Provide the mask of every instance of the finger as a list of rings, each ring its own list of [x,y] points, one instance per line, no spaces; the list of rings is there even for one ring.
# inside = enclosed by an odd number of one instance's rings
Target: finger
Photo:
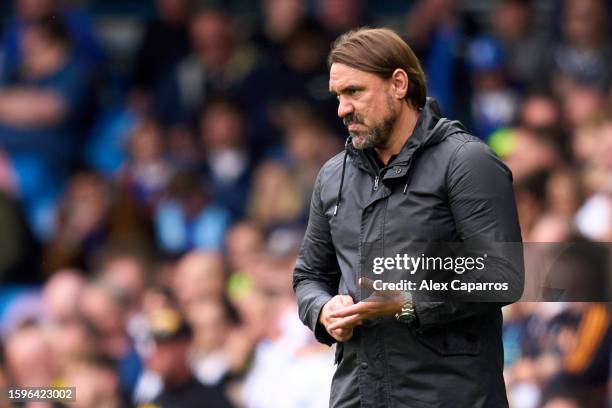
[[[330,317],[333,318],[338,318],[345,317],[360,313],[364,313],[365,307],[363,303],[359,303],[337,310],[335,310],[330,313]]]
[[[327,329],[331,331],[340,328],[347,329],[351,329],[358,325],[362,323],[364,317],[360,315],[353,315],[337,321],[331,324]]]
[[[339,299],[341,304],[344,306],[349,306],[354,304],[353,298],[349,295],[340,295]]]
[[[331,334],[335,336],[341,337],[345,337],[351,334],[352,333],[352,329],[339,328],[337,329],[331,330]]]
[[[341,334],[340,334],[336,331],[332,333],[332,337],[338,341],[339,342],[343,342],[347,341],[351,339],[353,335],[353,331],[351,330],[343,330]]]

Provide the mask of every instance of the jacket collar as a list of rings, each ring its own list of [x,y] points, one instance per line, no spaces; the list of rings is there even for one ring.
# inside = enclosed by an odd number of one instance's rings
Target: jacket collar
[[[383,179],[397,178],[405,176],[408,170],[412,157],[417,150],[439,143],[447,137],[453,134],[466,131],[461,123],[457,121],[453,121],[441,117],[440,107],[435,99],[428,97],[425,105],[422,109],[414,129],[413,133],[397,156],[386,166],[382,169],[393,169],[390,171],[386,171],[384,175]],[[354,164],[366,171],[373,172],[366,156],[367,152],[355,148],[352,144],[350,135],[346,142],[345,147]],[[376,154],[374,151],[369,154]]]

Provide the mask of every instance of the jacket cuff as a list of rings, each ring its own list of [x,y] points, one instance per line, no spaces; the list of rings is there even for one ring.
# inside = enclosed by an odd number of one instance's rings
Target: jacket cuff
[[[320,342],[327,345],[331,345],[337,341],[329,334],[325,328],[319,321],[320,315],[324,306],[333,296],[320,296],[316,301],[311,310],[311,320],[309,325],[314,334],[316,339]]]

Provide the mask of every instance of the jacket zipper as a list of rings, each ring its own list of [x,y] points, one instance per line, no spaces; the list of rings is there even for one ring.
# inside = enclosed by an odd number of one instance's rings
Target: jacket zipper
[[[377,175],[375,176],[374,183],[374,191],[377,191],[379,186],[380,176],[384,171],[392,167],[395,167],[399,165],[404,165],[408,163],[408,161],[404,161],[404,162],[395,163],[391,165],[388,165],[379,170]]]

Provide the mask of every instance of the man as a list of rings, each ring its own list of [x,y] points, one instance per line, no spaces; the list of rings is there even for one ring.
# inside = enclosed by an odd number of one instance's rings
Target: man
[[[426,97],[425,78],[419,62],[407,44],[392,31],[385,29],[361,29],[343,35],[336,40],[328,59],[330,74],[329,88],[339,100],[338,115],[350,131],[345,152],[334,157],[323,166],[315,183],[308,226],[294,272],[294,285],[302,321],[313,330],[317,339],[326,344],[337,342],[336,357],[337,368],[332,384],[330,407],[503,407],[508,406],[503,379],[502,316],[499,307],[520,297],[523,281],[522,251],[496,243],[521,241],[509,169],[478,139],[468,134],[459,123],[441,118],[436,102]],[[433,247],[415,245],[430,242],[460,242],[471,256],[484,250],[487,262],[481,274],[465,273],[466,279],[506,282],[509,287],[507,296],[487,302],[465,302],[450,296],[439,302],[430,297],[420,300],[403,291],[376,291],[366,301],[360,289],[372,283],[365,278],[373,255],[392,256],[419,247],[430,253]]]
[[[58,161],[73,155],[74,146],[80,127],[80,121],[83,117],[90,84],[87,72],[72,56],[73,47],[70,35],[63,23],[55,19],[49,18],[32,22],[25,26],[20,46],[21,64],[15,67],[9,67],[0,73],[0,142],[11,155],[32,155],[50,161]]]
[[[154,400],[151,404],[143,404],[142,407],[153,408],[164,408],[181,407],[185,408],[206,406],[213,408],[228,408],[232,406],[227,398],[223,389],[219,386],[208,386],[199,382],[195,377],[188,359],[192,336],[192,330],[177,309],[171,308],[160,308],[151,312],[148,321],[155,346],[154,352],[149,356],[147,363],[149,369],[159,375],[163,381],[163,390]]]
[[[21,197],[28,220],[38,238],[48,238],[49,229],[42,220],[41,215],[52,209],[50,202],[55,200],[70,168],[77,159],[81,138],[85,131],[87,120],[93,112],[92,83],[91,71],[75,57],[73,40],[67,28],[61,20],[49,17],[25,23],[20,30],[19,55],[16,65],[7,61],[6,67],[0,67],[0,147],[8,153],[17,181]]]

